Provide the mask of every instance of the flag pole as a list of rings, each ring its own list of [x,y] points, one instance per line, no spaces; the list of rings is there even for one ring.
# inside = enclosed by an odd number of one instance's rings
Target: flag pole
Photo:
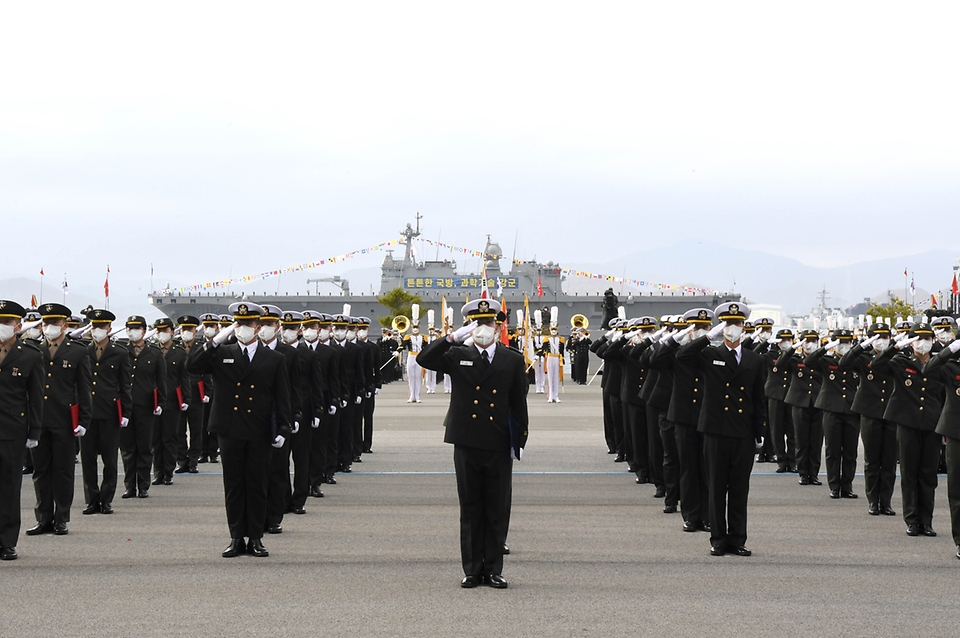
[[[44,274],[44,270],[42,266],[40,272],[41,278],[40,295],[40,299],[39,301],[41,305],[43,302],[43,288]]]

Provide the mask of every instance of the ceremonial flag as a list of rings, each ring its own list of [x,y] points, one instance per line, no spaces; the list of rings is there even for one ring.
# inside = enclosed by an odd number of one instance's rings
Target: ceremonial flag
[[[479,297],[481,299],[490,299],[487,284],[487,278],[485,262],[481,270],[482,281],[482,285]]]
[[[108,264],[107,268],[107,272],[104,284],[104,294],[105,298],[109,298],[109,279],[110,269]]]
[[[509,330],[509,314],[507,310],[506,300],[501,300],[502,307],[502,311],[505,315],[505,319],[501,331],[501,336],[500,340],[503,345],[509,347],[510,343]],[[499,277],[497,281],[499,282]]]
[[[954,296],[960,294],[960,287],[958,287],[958,281],[956,271],[953,276],[951,287],[951,291]]]
[[[916,294],[916,290],[914,278],[911,277],[910,288],[910,292],[911,296]]]
[[[905,266],[904,272],[905,273],[903,273],[905,277],[908,276],[907,268]]]
[[[40,270],[40,275],[43,276],[44,276],[44,270],[42,266]]]
[[[528,299],[527,293],[525,293],[524,306],[524,341],[521,347],[528,370],[532,366],[534,362],[533,343],[531,331],[530,315]]]
[[[496,293],[498,298],[502,298],[503,296],[503,288],[501,280],[499,276],[496,279]]]
[[[62,284],[62,291],[64,295],[67,295],[69,292],[68,282],[67,281],[66,274],[64,274],[64,278]]]
[[[38,305],[37,299],[36,295],[31,295],[31,307],[35,309]]]
[[[936,308],[938,304],[937,301],[937,299],[935,295],[931,294],[931,301],[932,307]]]
[[[542,297],[543,296],[543,292],[540,275],[538,275],[537,287],[536,288],[537,295],[538,297]]]

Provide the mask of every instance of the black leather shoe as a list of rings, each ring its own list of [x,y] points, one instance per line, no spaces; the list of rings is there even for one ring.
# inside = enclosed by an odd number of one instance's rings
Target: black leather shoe
[[[957,548],[957,552],[956,556],[959,560],[960,558],[960,545],[958,545]],[[15,555],[15,550],[14,553]]]
[[[832,490],[830,494],[830,498],[835,499],[839,499],[840,497],[840,491],[841,490],[837,489],[836,490]]]
[[[283,530],[281,524],[277,524],[268,526],[266,531],[271,534],[281,534]]]
[[[302,515],[306,513],[305,509],[302,507],[294,506],[291,510],[294,514],[298,515]]]
[[[683,532],[696,532],[700,530],[700,525],[699,521],[685,521],[683,524]]]
[[[921,524],[921,531],[924,536],[931,537],[936,537],[937,533],[934,530],[930,524]]]
[[[798,482],[801,485],[807,485],[809,484],[809,480],[807,476],[805,475],[800,475]]]
[[[198,473],[198,468],[194,465],[195,466],[190,466],[188,469],[188,473],[194,474]]]
[[[0,550],[0,560],[16,560],[18,557],[18,555],[15,548],[9,547],[2,547]]]
[[[31,467],[24,466],[22,470],[22,474],[25,475],[29,475],[33,473],[33,468]]]
[[[351,473],[352,469],[350,465],[341,465],[339,471],[342,473]]]
[[[26,530],[26,535],[30,536],[34,536],[53,532],[53,526],[52,522],[48,522],[44,523],[38,523],[34,526]]]
[[[204,463],[204,464],[208,462],[208,457],[206,456],[200,456],[198,459],[198,463]]]
[[[505,543],[503,546],[503,555],[508,555],[511,553],[509,548]]]
[[[463,588],[474,588],[480,585],[483,581],[482,577],[477,575],[478,576],[467,576],[462,579],[460,586]]]
[[[82,515],[90,515],[98,513],[101,511],[100,504],[98,503],[92,503],[82,510]]]
[[[269,552],[264,546],[261,539],[250,539],[247,548],[248,553],[256,557],[265,557],[269,556]]]
[[[880,510],[879,505],[875,503],[871,503],[868,508],[868,514],[873,516],[877,516],[880,514]]]
[[[499,574],[490,574],[485,577],[485,583],[491,587],[499,589],[506,589],[508,585],[507,581]]]
[[[859,498],[857,494],[851,491],[841,491],[841,497],[847,499],[854,499]]]
[[[174,471],[174,473],[179,474],[188,473],[189,471],[189,467],[184,465],[182,465],[177,467]]]
[[[701,529],[706,532],[710,532],[711,530],[710,523],[706,521],[701,521],[700,526],[701,524]]]
[[[158,486],[163,484],[164,482],[164,478],[159,476],[153,480],[151,484],[155,486]]]
[[[100,510],[102,514],[109,515],[115,513],[111,503],[102,503]]]
[[[625,456],[621,455],[617,455],[614,460],[615,463],[621,463],[626,461],[626,460]]]
[[[332,485],[336,485],[338,483],[333,475],[328,475],[325,482],[328,484]]]
[[[717,557],[724,556],[726,552],[724,545],[715,545],[717,546],[712,546],[710,551],[710,555]]]
[[[357,455],[353,457],[353,462],[358,463],[362,462],[360,455]]]
[[[209,458],[209,462],[212,463],[219,463],[219,460],[218,455],[211,455]]]
[[[129,490],[124,491],[122,495],[121,496],[122,499],[126,499],[133,498],[137,496],[137,494],[135,490],[127,489]]]
[[[166,485],[173,485],[172,476],[167,476],[163,478],[163,484]]]
[[[746,557],[752,555],[752,551],[746,548],[746,547],[742,545],[732,550],[736,555]]]
[[[822,485],[822,483],[818,478],[814,476],[815,477],[808,477],[809,484],[812,485],[818,486]]]
[[[915,524],[907,526],[906,534],[909,536],[918,536],[920,532],[920,526]]]
[[[148,498],[149,496],[148,490],[142,490],[138,492],[138,498]]]
[[[785,466],[781,466],[777,468],[776,473],[785,473],[788,471],[786,467]]]
[[[371,449],[367,448],[369,449],[364,449],[363,452],[365,454],[371,454],[373,453],[372,449]]]
[[[655,492],[654,497],[655,498],[664,498],[665,496],[665,489],[662,487],[658,487]]]
[[[68,535],[69,531],[66,523],[55,523],[53,527],[53,533],[56,535]]]
[[[798,468],[794,465],[788,465],[788,470],[786,470],[790,473],[798,473]]]
[[[235,557],[245,553],[246,547],[243,538],[238,538],[236,539],[231,539],[231,541],[227,548],[223,550],[222,557],[227,558]]]
[[[675,505],[665,505],[663,509],[663,513],[668,514],[676,513],[677,511],[677,506]]]
[[[895,516],[896,512],[888,505],[880,505],[880,513],[884,515],[891,516]]]
[[[309,496],[314,497],[320,498],[325,496],[319,486],[319,485],[310,488]]]

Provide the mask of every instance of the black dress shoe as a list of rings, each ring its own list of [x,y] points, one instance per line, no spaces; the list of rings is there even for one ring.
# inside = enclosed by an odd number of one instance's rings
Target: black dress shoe
[[[325,482],[328,484],[332,485],[336,485],[338,483],[333,475],[328,475]]]
[[[812,477],[808,477],[809,483],[811,485],[817,486],[821,486],[823,484],[822,483],[817,477],[813,476]]]
[[[66,523],[55,523],[53,527],[53,533],[56,535],[68,535],[69,531]]]
[[[706,521],[701,521],[700,526],[701,524],[701,529],[706,532],[710,532],[711,530],[710,523]]]
[[[794,465],[788,465],[788,472],[791,473],[798,473],[798,468]]]
[[[800,475],[798,482],[801,485],[807,485],[809,484],[809,480],[807,476],[805,475]]]
[[[482,584],[483,580],[482,576],[467,576],[462,579],[460,584],[462,588],[474,588]]]
[[[267,527],[266,531],[271,534],[279,534],[283,532],[281,524],[274,524]]]
[[[741,545],[734,549],[733,551],[736,555],[746,557],[752,555],[752,551],[746,548],[745,546]]]
[[[609,448],[607,454],[615,454],[617,453],[616,450],[609,450]]]
[[[891,516],[895,516],[896,512],[888,505],[880,505],[880,513],[884,515]]]
[[[210,455],[209,460],[210,463],[219,463],[218,455]]]
[[[173,485],[172,476],[167,476],[163,478],[163,484],[166,485]]]
[[[683,524],[683,532],[696,532],[700,530],[700,525],[699,521],[685,521]]]
[[[306,513],[305,509],[302,507],[294,506],[291,510],[291,512],[297,515],[302,515]]]
[[[662,487],[658,487],[655,492],[654,497],[655,498],[664,498],[665,496],[665,489]]]
[[[52,522],[47,522],[43,523],[38,523],[34,526],[26,530],[26,535],[30,536],[34,536],[53,532],[53,526]]]
[[[262,543],[261,539],[251,539],[250,540],[247,546],[247,552],[256,557],[265,557],[269,556],[269,553]]]
[[[626,461],[626,459],[624,455],[617,455],[614,460],[615,463],[621,463]]]
[[[847,499],[854,499],[859,498],[857,494],[851,491],[841,491],[841,497]]]
[[[677,506],[675,505],[665,505],[663,509],[663,513],[668,514],[676,513],[677,511]]]
[[[310,488],[309,496],[314,497],[320,498],[325,496],[319,486],[319,485]]]
[[[356,455],[353,459],[353,462],[358,463],[362,462],[360,455]]]
[[[868,508],[868,514],[873,516],[877,516],[880,514],[880,510],[879,505],[875,503],[871,503]]]
[[[115,513],[111,503],[102,503],[100,510],[102,514],[109,515]]]
[[[188,469],[188,473],[194,474],[198,473],[198,468],[194,465],[195,466],[190,466]]]
[[[777,468],[776,473],[785,473],[788,471],[786,467],[785,466],[781,466]]]
[[[505,543],[503,546],[503,552],[502,550],[503,555],[508,555],[510,554],[510,550],[508,546]]]
[[[88,505],[82,511],[82,515],[90,515],[98,513],[101,511],[100,504],[98,503],[92,503]]]
[[[222,557],[226,558],[230,558],[238,556],[246,552],[246,546],[242,538],[238,538],[236,539],[232,539],[229,545],[222,552]]]
[[[924,536],[932,537],[936,537],[937,533],[934,530],[930,524],[921,524],[921,531]]]
[[[957,546],[957,551],[956,556],[959,560],[960,558],[960,545]],[[15,555],[15,550],[14,553]]]
[[[182,465],[177,467],[174,471],[174,473],[179,474],[181,474],[189,472],[189,467],[184,465]]]
[[[352,469],[350,465],[341,465],[339,471],[342,473],[351,473]]]
[[[724,545],[716,545],[711,547],[710,555],[715,557],[724,556],[726,552]]]
[[[137,494],[136,490],[129,489],[125,491],[124,491],[122,495],[121,496],[122,499],[126,499],[133,498],[137,496]]]
[[[197,462],[200,463],[204,463],[204,464],[208,462],[208,457],[206,456],[200,456]]]
[[[163,484],[164,482],[164,478],[160,476],[158,476],[153,480],[151,484],[155,486],[158,486]]]
[[[16,560],[18,557],[18,555],[15,548],[11,547],[2,547],[0,550],[0,560]]]
[[[24,466],[22,470],[22,474],[25,475],[29,475],[33,473],[33,468],[31,467]]]
[[[506,589],[508,585],[507,581],[499,574],[490,574],[485,577],[485,583],[491,587],[499,589]]]
[[[840,491],[841,490],[837,489],[836,490],[832,490],[830,493],[830,498],[835,499],[839,499],[840,497]]]
[[[920,532],[920,525],[912,524],[907,526],[906,534],[909,536],[918,536]]]
[[[148,498],[149,496],[148,490],[142,490],[138,492],[138,498]]]
[[[637,484],[645,484],[649,483],[649,479],[646,477],[637,477],[635,480]]]
[[[369,454],[373,453],[372,449],[371,449],[367,448],[369,449],[364,449],[363,452],[365,454]]]

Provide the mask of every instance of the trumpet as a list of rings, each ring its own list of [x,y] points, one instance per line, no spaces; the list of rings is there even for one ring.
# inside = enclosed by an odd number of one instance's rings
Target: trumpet
[[[410,325],[410,321],[407,317],[402,315],[399,315],[394,318],[392,322],[392,326],[393,330],[400,334],[405,333],[409,329]]]

